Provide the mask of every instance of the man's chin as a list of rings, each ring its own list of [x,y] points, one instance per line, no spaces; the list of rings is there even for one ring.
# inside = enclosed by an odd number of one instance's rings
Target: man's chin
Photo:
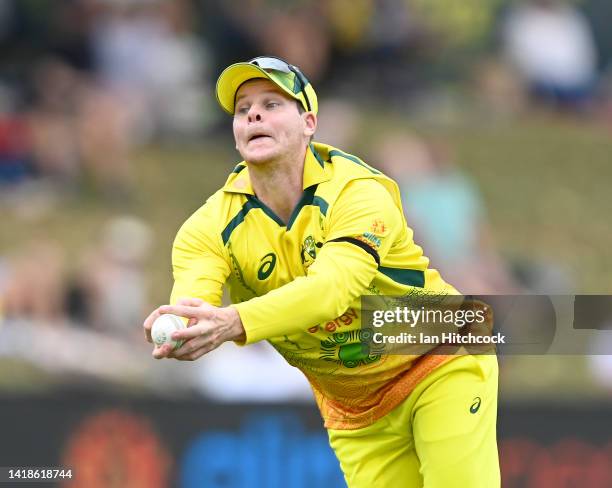
[[[248,163],[256,165],[265,163],[274,159],[276,155],[274,151],[270,150],[256,150],[254,151],[247,151],[244,155],[245,159]]]

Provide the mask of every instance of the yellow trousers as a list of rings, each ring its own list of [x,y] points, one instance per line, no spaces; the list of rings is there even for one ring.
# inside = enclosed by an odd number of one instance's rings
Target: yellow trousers
[[[493,355],[467,356],[452,359],[429,374],[397,408],[370,426],[352,430],[328,430],[331,445],[338,458],[349,488],[454,488],[495,488],[500,486],[500,476],[496,432],[498,375],[497,357]]]

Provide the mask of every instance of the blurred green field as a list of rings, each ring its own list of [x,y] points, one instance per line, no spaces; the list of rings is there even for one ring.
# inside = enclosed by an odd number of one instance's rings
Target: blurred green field
[[[567,269],[573,278],[576,293],[612,293],[611,273],[612,267],[610,212],[612,208],[612,193],[608,187],[612,179],[612,138],[601,129],[574,121],[541,117],[488,125],[464,125],[435,131],[450,142],[456,153],[457,162],[471,174],[479,185],[486,203],[495,242],[504,255],[517,258],[524,257],[555,262]],[[0,207],[3,217],[0,252],[14,250],[31,237],[50,236],[59,241],[75,266],[82,251],[98,238],[100,226],[111,216],[129,213],[145,218],[155,230],[155,243],[149,269],[153,303],[165,302],[171,285],[170,266],[170,250],[173,237],[181,223],[221,185],[239,158],[229,138],[224,140],[210,140],[197,145],[168,145],[145,148],[135,155],[135,183],[132,196],[125,202],[104,198],[96,193],[85,192],[59,200],[53,209],[24,216],[9,206]],[[389,120],[381,116],[378,120],[368,119],[368,136],[363,138],[355,148],[342,148],[360,156],[368,153],[368,144],[388,128]],[[435,134],[430,130],[420,130],[425,134]]]
[[[513,127],[458,131],[450,136],[458,152],[458,160],[473,176],[479,184],[488,208],[490,222],[497,246],[505,255],[554,262],[567,269],[574,279],[574,293],[610,293],[612,289],[611,275],[612,267],[612,231],[610,216],[612,208],[612,193],[609,187],[612,174],[612,138],[602,130],[568,121],[545,120],[527,120]]]

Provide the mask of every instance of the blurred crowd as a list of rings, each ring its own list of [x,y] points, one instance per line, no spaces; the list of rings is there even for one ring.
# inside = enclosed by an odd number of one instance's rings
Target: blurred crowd
[[[208,62],[205,45],[192,30],[189,2],[122,2],[75,0],[58,2],[3,2],[3,22],[0,28],[0,41],[3,46],[3,68],[0,78],[0,183],[15,184],[28,179],[42,179],[70,190],[87,180],[112,199],[126,194],[134,182],[130,162],[131,150],[155,137],[168,134],[179,136],[200,133],[208,111],[205,102],[208,95]]]
[[[64,0],[52,3],[5,0],[0,9],[0,184],[5,187],[38,178],[73,190],[87,180],[112,198],[126,195],[135,178],[130,163],[131,151],[144,144],[165,139],[197,139],[211,133],[218,124],[220,114],[212,95],[212,85],[220,69],[230,63],[263,53],[281,56],[300,66],[323,94],[348,98],[367,94],[369,100],[384,103],[401,112],[434,97],[436,84],[469,78],[490,112],[520,112],[528,99],[563,110],[583,112],[610,122],[612,118],[611,86],[607,71],[610,60],[599,56],[592,25],[575,5],[561,0],[533,0],[517,2],[474,0],[465,3],[458,12],[448,0],[325,0],[279,2],[268,0],[237,2],[174,0]],[[475,49],[481,54],[467,57]]]
[[[299,66],[316,87],[321,100],[319,140],[351,151],[367,129],[367,106],[381,106],[395,113],[445,117],[440,105],[449,82],[465,87],[458,99],[471,99],[471,107],[488,120],[519,117],[530,111],[545,111],[556,117],[584,118],[612,131],[612,37],[592,16],[609,8],[601,1],[527,0],[523,1],[475,0],[458,4],[452,0],[250,0],[238,3],[215,0],[64,0],[56,2],[2,1],[0,10],[0,213],[15,205],[31,205],[38,195],[98,195],[101,205],[124,205],[138,181],[132,158],[139,149],[152,144],[210,141],[227,128],[214,99],[214,80],[224,65],[265,53],[280,56]],[[154,233],[147,222],[127,214],[109,221],[80,256],[69,256],[76,265],[69,269],[60,238],[39,233],[15,250],[0,250],[0,337],[0,358],[12,355],[8,340],[21,341],[14,328],[39,330],[50,324],[61,324],[71,349],[100,336],[107,348],[115,348],[117,364],[123,364],[139,379],[149,366],[133,364],[129,348],[121,353],[122,342],[145,349],[140,328],[145,313],[153,307],[145,277]],[[557,264],[516,262],[502,255],[494,241],[479,187],[458,163],[447,140],[391,129],[362,157],[397,180],[406,199],[403,208],[418,241],[444,276],[464,293],[571,293],[571,277]],[[228,375],[228,368],[238,364],[232,344],[192,367],[186,387],[222,399],[310,398],[305,381],[264,344],[239,353],[250,366]],[[78,372],[80,362],[62,361],[66,348],[44,366]],[[108,379],[103,360],[93,373]],[[272,379],[283,388],[270,388]]]

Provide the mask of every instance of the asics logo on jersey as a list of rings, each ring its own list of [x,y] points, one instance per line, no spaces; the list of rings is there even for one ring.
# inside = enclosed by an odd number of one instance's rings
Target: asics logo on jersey
[[[261,259],[261,263],[257,273],[258,280],[264,280],[268,278],[274,269],[276,262],[277,258],[274,253],[268,253]]]
[[[477,413],[481,405],[481,398],[479,397],[475,397],[471,406],[470,407],[470,413],[474,414]]]

